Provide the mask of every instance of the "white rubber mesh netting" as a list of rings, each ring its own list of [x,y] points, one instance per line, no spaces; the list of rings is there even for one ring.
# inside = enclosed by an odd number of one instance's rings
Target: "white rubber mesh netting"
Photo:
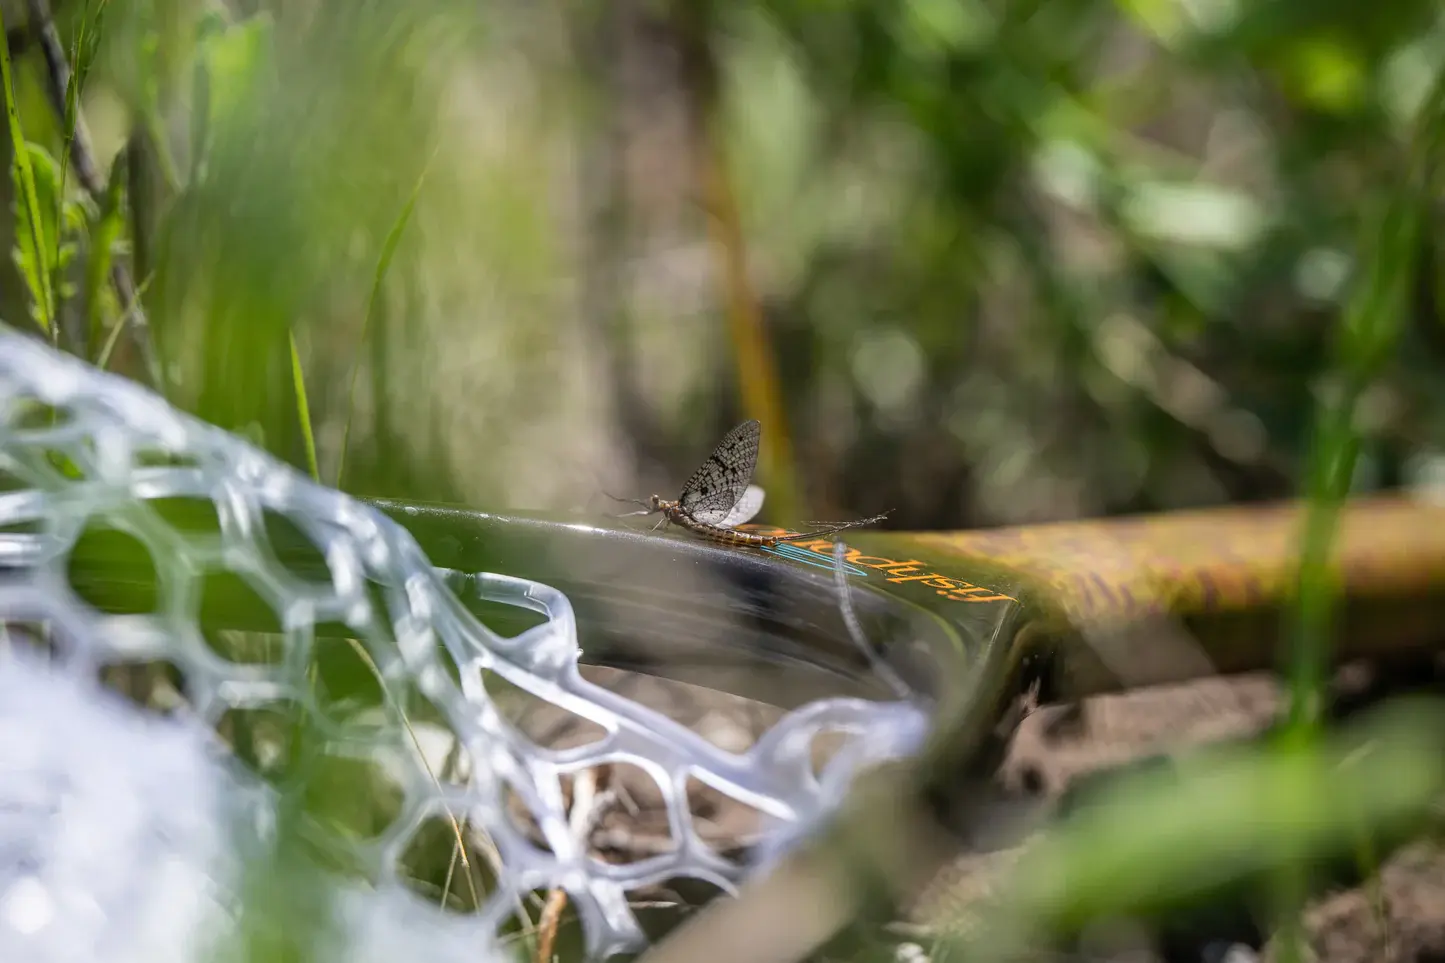
[[[334,757],[364,761],[386,775],[393,817],[376,831],[344,833],[328,842],[346,853],[328,916],[342,940],[336,959],[485,959],[522,895],[559,886],[567,889],[593,957],[641,947],[645,941],[627,894],[658,881],[694,876],[728,891],[831,812],[860,766],[913,751],[924,732],[917,708],[842,698],[816,702],[784,715],[746,752],[729,754],[671,718],[581,678],[575,618],[566,597],[546,585],[496,574],[435,571],[405,529],[372,507],[323,487],[232,435],[180,413],[153,394],[0,327],[0,654],[0,960],[194,960],[235,925],[247,840],[262,845],[274,831],[277,791],[234,760],[218,733],[246,713],[286,705],[311,718]],[[635,765],[658,784],[674,847],[623,865],[591,856],[569,825],[563,777],[607,762]],[[399,872],[421,833],[443,816],[491,842],[495,884],[471,914],[446,913]],[[97,524],[139,541],[152,561],[157,588],[151,612],[109,615],[84,600],[71,575],[76,542]],[[199,620],[201,588],[217,572],[245,582],[279,625],[269,658],[240,658]],[[383,681],[369,715],[323,705],[311,669],[321,624],[344,624]],[[726,858],[699,838],[684,796],[692,779],[762,812],[768,831],[750,867]],[[511,685],[601,727],[602,738],[567,750],[539,746],[499,712],[493,685]],[[101,681],[158,663],[174,670],[179,699],[164,716],[116,694]],[[490,631],[447,587],[544,614],[546,621],[510,639]],[[287,569],[269,543],[267,521],[282,516],[324,557],[324,580]],[[197,533],[167,522],[157,506],[175,499],[203,500],[214,508],[216,531]],[[852,734],[819,774],[809,746],[824,729]],[[463,750],[468,764],[439,777],[440,759],[426,748],[438,733]],[[507,809],[520,803],[530,817],[525,826]]]

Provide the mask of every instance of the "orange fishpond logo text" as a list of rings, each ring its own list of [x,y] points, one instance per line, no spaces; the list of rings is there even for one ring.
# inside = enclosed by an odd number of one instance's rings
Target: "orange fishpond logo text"
[[[867,577],[871,570],[881,573],[887,582],[894,584],[915,583],[933,589],[937,595],[956,602],[981,603],[1017,600],[996,590],[930,571],[926,563],[915,559],[895,559],[865,555],[861,549],[847,548],[845,556],[845,571],[856,576]],[[814,540],[778,544],[763,551],[820,568],[832,569],[834,565],[834,541],[821,537]],[[766,536],[795,534],[786,529],[762,525],[739,525],[738,530]]]

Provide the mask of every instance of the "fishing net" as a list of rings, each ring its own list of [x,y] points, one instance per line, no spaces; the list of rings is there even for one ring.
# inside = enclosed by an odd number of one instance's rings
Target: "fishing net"
[[[646,942],[630,894],[665,880],[696,879],[729,892],[833,811],[859,767],[913,751],[924,731],[916,707],[848,698],[823,699],[783,714],[745,751],[727,751],[667,715],[582,677],[575,615],[566,597],[549,586],[499,573],[435,570],[406,530],[377,509],[319,485],[243,441],[177,411],[153,393],[0,328],[0,796],[0,959],[195,959],[193,941],[235,925],[246,852],[274,840],[288,786],[334,779],[349,789],[299,817],[338,888],[326,916],[355,944],[337,958],[386,958],[378,948],[406,944],[408,956],[483,958],[529,894],[563,888],[580,920],[589,956],[638,949]],[[656,786],[672,846],[624,864],[599,860],[568,820],[576,774],[605,765],[634,767]],[[704,841],[687,802],[689,787],[701,784],[762,814],[762,841],[741,859]],[[503,710],[503,692],[523,692],[596,729],[597,737],[573,746],[542,745]],[[466,602],[478,599],[541,614],[540,623],[508,638],[490,629]],[[269,615],[269,633],[217,628],[210,616],[223,596]],[[298,536],[314,551],[309,567],[276,550],[278,538]],[[811,746],[824,731],[848,737],[819,770]],[[443,910],[476,877],[487,883],[466,914]],[[427,859],[446,867],[446,893],[418,886]],[[454,843],[460,836],[488,856],[458,870]],[[120,572],[103,570],[106,557],[131,559]],[[121,541],[137,551],[107,555]]]

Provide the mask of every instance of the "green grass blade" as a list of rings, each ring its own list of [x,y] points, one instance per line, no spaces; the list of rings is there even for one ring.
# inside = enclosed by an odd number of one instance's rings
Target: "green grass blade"
[[[294,333],[290,332],[289,339],[293,376],[297,400],[299,421],[305,444],[309,471],[313,479],[319,482],[320,478],[313,430],[304,380],[304,376]]]
[[[129,325],[133,323],[133,316],[138,307],[141,298],[155,276],[153,272],[137,287],[134,298],[131,304],[125,306],[116,322],[112,327],[95,362],[96,366],[102,370],[106,369],[121,334],[125,332]]]
[[[125,154],[123,151],[113,163],[106,192],[100,200],[101,208],[91,231],[89,256],[86,263],[84,296],[88,316],[87,321],[92,342],[97,341],[104,326],[104,307],[115,255],[115,247],[123,235],[125,224],[125,212],[122,196],[127,175]],[[119,304],[121,318],[108,340],[112,347],[121,329],[128,321],[134,305]],[[110,356],[108,350],[103,352],[98,362],[103,369]],[[135,298],[141,297],[138,289]]]
[[[1291,740],[1316,726],[1322,709],[1321,702],[1330,653],[1328,630],[1336,593],[1327,559],[1341,504],[1349,493],[1361,440],[1356,426],[1358,404],[1394,350],[1410,308],[1423,223],[1420,212],[1428,208],[1439,145],[1445,141],[1445,73],[1438,74],[1433,91],[1421,106],[1410,152],[1410,170],[1399,186],[1390,188],[1366,223],[1362,241],[1361,272],[1344,314],[1333,351],[1332,384],[1317,409],[1305,493],[1308,505],[1293,621],[1289,664]]]
[[[17,241],[29,245],[37,275],[35,279],[38,318],[43,328],[54,340],[58,334],[55,320],[48,249],[44,241],[40,206],[28,148],[20,118],[8,45],[0,44],[0,78],[13,154],[14,175],[22,194],[25,225],[17,225]],[[0,36],[5,33],[3,13],[0,13]]]
[[[350,376],[344,425],[335,478],[334,487],[341,489],[346,454],[354,409],[354,402],[357,378],[361,365],[361,348],[366,342],[383,285],[406,227],[412,215],[421,190],[437,152],[435,149],[414,185],[408,199],[386,237],[374,274],[358,346],[357,358],[352,368]]]
[[[92,50],[95,35],[92,29],[97,24],[99,9],[91,0],[87,0],[72,46],[71,65],[66,81],[63,127],[63,148],[60,159],[59,188],[56,199],[55,224],[63,224],[65,195],[68,179],[70,157],[75,138],[78,121],[80,92],[89,69],[86,54]],[[61,232],[57,231],[54,254],[57,276],[52,283],[52,288],[58,288],[62,240]]]
[[[1327,390],[1316,411],[1305,492],[1307,503],[1288,653],[1288,715],[1282,736],[1287,748],[1297,749],[1316,740],[1324,717],[1326,692],[1333,645],[1331,630],[1337,608],[1337,584],[1330,557],[1341,509],[1350,492],[1361,446],[1357,414],[1361,400],[1395,348],[1410,308],[1423,223],[1420,212],[1427,209],[1437,146],[1445,137],[1445,74],[1442,70],[1430,97],[1421,106],[1411,147],[1410,172],[1400,185],[1389,188],[1367,221],[1362,240],[1362,268],[1338,332]],[[1279,958],[1285,962],[1301,959],[1304,952],[1302,910],[1310,885],[1310,867],[1305,853],[1281,865],[1272,894],[1278,925]]]

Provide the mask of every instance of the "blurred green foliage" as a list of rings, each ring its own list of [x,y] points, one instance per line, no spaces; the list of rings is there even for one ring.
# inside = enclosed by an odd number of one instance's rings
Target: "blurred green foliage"
[[[1124,916],[1161,917],[1194,901],[1232,888],[1261,911],[1269,905],[1270,874],[1282,863],[1296,861],[1319,873],[1352,862],[1351,844],[1363,830],[1394,845],[1432,826],[1431,806],[1442,790],[1438,732],[1441,707],[1436,701],[1403,701],[1376,711],[1316,745],[1271,754],[1220,746],[1184,754],[1172,764],[1120,775],[1101,798],[1080,804],[1028,851],[995,898],[971,907],[945,939],[972,950],[973,955],[935,951],[935,959],[1010,959],[1043,931],[1076,935],[1092,921]]]
[[[345,436],[345,486],[358,492],[506,507],[600,511],[599,489],[671,490],[707,445],[750,409],[725,317],[729,302],[757,300],[774,363],[802,497],[814,517],[897,508],[894,525],[943,528],[1278,496],[1294,490],[1368,198],[1404,177],[1407,128],[1445,42],[1434,4],[1092,2],[799,0],[675,4],[626,0],[565,5],[159,0],[122,4],[68,0],[55,6],[60,37],[82,66],[78,104],[126,210],[120,231],[102,198],[88,198],[89,230],[69,221],[62,312],[99,319],[109,332],[123,307],[94,280],[113,254],[134,276],[172,400],[306,466],[289,345],[297,343],[323,478],[335,479]],[[1439,302],[1430,270],[1402,308],[1407,349],[1388,358],[1365,400],[1359,487],[1395,483],[1435,456],[1441,423]],[[738,200],[750,291],[727,290],[698,171],[722,158]],[[22,42],[15,65],[21,118],[39,169],[66,155],[63,118],[46,105],[43,57]],[[7,264],[0,309],[17,323],[32,315],[39,276]],[[145,368],[121,340],[115,365],[138,378]],[[1410,256],[1437,257],[1427,231]]]

